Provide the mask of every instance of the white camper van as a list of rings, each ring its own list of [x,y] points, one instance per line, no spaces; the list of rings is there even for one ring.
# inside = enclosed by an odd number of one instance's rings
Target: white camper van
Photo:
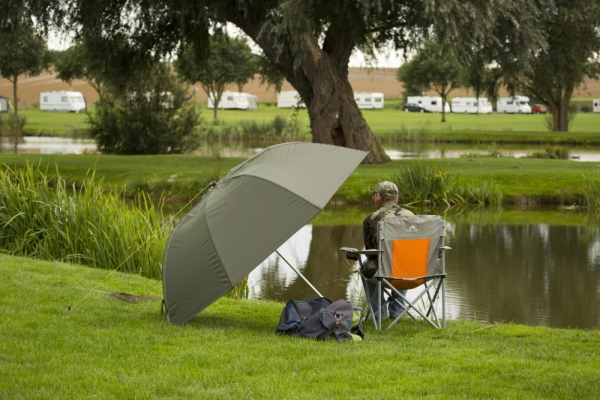
[[[40,92],[40,110],[45,111],[77,112],[77,113],[86,108],[86,103],[82,93],[69,91],[55,91],[51,92]]]
[[[278,93],[278,97],[277,108],[293,108],[297,107],[304,108],[305,105],[297,91],[282,91]]]
[[[432,112],[442,112],[442,98],[433,96],[407,96],[407,103],[414,103],[421,104],[427,111]],[[447,101],[444,108],[446,112],[450,112],[450,107]]]
[[[512,97],[507,97],[499,98],[497,102],[496,109],[497,113],[516,113],[523,114],[521,113],[530,114],[531,112],[531,106],[527,103],[529,102],[529,98],[525,96],[516,96]]]
[[[487,98],[479,98],[479,99],[472,97],[456,97],[451,100],[453,114],[454,113],[463,113],[467,114],[471,113],[475,114],[476,113],[492,113],[492,107]]]
[[[594,99],[593,102],[593,112],[600,112],[600,99]]]
[[[247,93],[238,92],[224,91],[222,95],[217,108],[220,109],[237,109],[254,110],[258,108],[258,97]],[[213,110],[214,106],[213,99],[212,100],[213,95],[211,94],[208,99],[208,108]]]

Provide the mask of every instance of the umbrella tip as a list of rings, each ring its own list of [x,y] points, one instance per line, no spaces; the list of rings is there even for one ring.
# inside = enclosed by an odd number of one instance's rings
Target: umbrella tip
[[[217,182],[216,181],[212,181],[211,184],[211,185],[213,188],[217,186]]]

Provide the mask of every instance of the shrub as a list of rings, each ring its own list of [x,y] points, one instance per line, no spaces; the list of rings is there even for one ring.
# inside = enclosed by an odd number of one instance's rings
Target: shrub
[[[159,66],[151,78],[135,84],[133,88],[119,93],[109,91],[96,103],[95,112],[87,115],[90,126],[90,135],[95,139],[98,149],[103,153],[128,155],[139,154],[175,154],[187,152],[196,149],[199,145],[199,137],[194,131],[200,120],[195,107],[183,86],[177,82],[173,74],[165,66]]]

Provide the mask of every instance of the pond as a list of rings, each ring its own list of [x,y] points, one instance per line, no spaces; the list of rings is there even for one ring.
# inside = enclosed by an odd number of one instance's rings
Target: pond
[[[384,146],[389,157],[394,160],[424,158],[458,158],[466,154],[500,154],[504,156],[523,157],[528,155],[535,151],[543,150],[545,146],[519,145],[504,145],[500,146],[469,144],[401,144]],[[60,137],[31,137],[27,136],[15,142],[15,138],[0,137],[0,153],[35,154],[80,154],[97,152],[95,142],[91,139],[82,138],[76,139]],[[262,150],[262,146],[252,143],[239,142],[234,144],[210,143],[203,143],[200,148],[192,154],[203,156],[210,156],[247,158]],[[569,150],[570,157],[574,160],[581,161],[596,162],[600,161],[600,148],[594,148],[571,146]]]
[[[452,249],[446,252],[446,297],[448,318],[492,322],[498,321],[566,328],[600,329],[600,243],[597,226],[571,225],[556,225],[545,223],[527,223],[529,212],[523,212],[523,223],[488,223],[447,221],[447,243]],[[325,296],[333,300],[346,299],[366,307],[357,275],[348,273],[357,266],[348,262],[338,248],[345,247],[363,248],[361,223],[337,226],[306,225],[278,249],[282,256],[295,267]],[[298,275],[275,253],[249,275],[250,297],[282,301],[318,297]]]

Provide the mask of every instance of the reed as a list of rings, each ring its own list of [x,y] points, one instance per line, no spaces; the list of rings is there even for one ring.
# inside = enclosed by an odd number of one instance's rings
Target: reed
[[[588,211],[594,213],[600,213],[600,173],[594,174],[583,174],[584,181],[582,189],[583,199],[583,205],[587,207]]]
[[[416,205],[428,207],[444,208],[472,205],[497,207],[502,204],[503,196],[497,182],[487,180],[483,181],[477,180],[472,180],[468,182],[459,182],[453,174],[446,169],[442,170],[433,165],[429,165],[420,161],[401,168],[392,180],[400,188],[399,203],[407,206]]]
[[[48,171],[28,163],[24,168],[13,170],[4,165],[0,173],[0,251],[12,255],[20,255],[46,260],[57,260],[99,268],[139,274],[145,277],[157,279],[162,276],[161,267],[162,254],[172,226],[171,221],[162,215],[162,204],[155,205],[144,192],[139,192],[132,203],[126,203],[115,189],[108,189],[95,179],[94,173],[89,174],[78,187],[66,185],[57,168],[53,177],[49,177]]]

